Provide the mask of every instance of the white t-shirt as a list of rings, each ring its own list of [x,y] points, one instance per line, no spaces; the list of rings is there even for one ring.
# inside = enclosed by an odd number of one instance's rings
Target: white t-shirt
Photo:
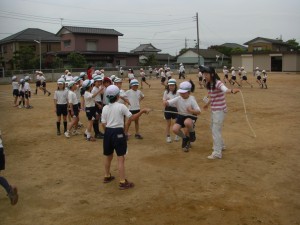
[[[144,72],[140,72],[140,76],[143,77],[145,77],[145,73]]]
[[[117,102],[113,103],[109,103],[108,105],[105,105],[102,111],[101,122],[106,124],[106,127],[113,128],[123,128],[124,126],[124,116],[126,116],[128,118],[132,116],[131,112],[128,109],[125,105]]]
[[[168,99],[169,106],[171,106],[176,107],[179,113],[190,114],[187,110],[187,108],[191,107],[193,110],[197,110],[197,111],[201,112],[201,110],[199,106],[196,101],[195,97],[193,96],[189,96],[189,98],[185,99],[184,99],[180,96],[177,97],[173,99],[169,100]]]
[[[234,77],[236,76],[235,70],[232,70],[231,76]]]
[[[135,91],[131,89],[129,91],[128,89],[125,93],[126,98],[127,98],[130,103],[129,108],[129,110],[140,110],[140,102],[143,97],[144,99],[144,94],[139,90]]]
[[[91,96],[93,96],[93,94],[87,91],[85,91],[84,96],[85,103],[85,107],[94,107],[95,105],[95,99]]]
[[[68,96],[68,102],[73,105],[74,105],[78,104],[78,100],[76,96],[75,92],[74,92],[70,90],[69,89]]]
[[[122,89],[120,89],[120,94],[119,92],[120,97],[127,97],[125,95],[125,91]],[[120,98],[119,98],[118,102],[122,104],[125,104],[124,100]]]
[[[80,88],[80,87],[77,87],[76,91],[75,89],[75,93],[78,101],[79,103],[81,99]]]
[[[68,91],[64,89],[65,90],[56,90],[54,94],[54,99],[57,100],[57,104],[67,104],[68,102]]]
[[[24,86],[24,90],[27,91],[31,91],[30,84],[27,82],[25,82]]]
[[[42,75],[43,76],[39,76],[41,77],[39,78],[42,83],[47,79]]]
[[[95,97],[95,101],[98,102],[102,102],[101,95],[99,92],[98,94],[99,91],[101,87],[101,85],[98,89],[98,87],[94,86],[91,92],[93,94],[98,93],[97,95]]]
[[[19,83],[17,81],[13,81],[12,84],[13,91],[15,89],[17,89],[18,91],[19,87]]]
[[[174,98],[179,96],[178,93],[173,94],[170,90],[169,93],[166,91],[168,90],[164,91],[163,98],[163,100],[170,100]]]
[[[134,74],[132,73],[128,73],[128,77],[130,81],[131,80],[135,78]]]

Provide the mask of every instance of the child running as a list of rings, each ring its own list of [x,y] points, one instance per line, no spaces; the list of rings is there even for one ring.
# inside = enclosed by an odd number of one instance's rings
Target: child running
[[[144,94],[139,90],[138,89],[139,84],[138,80],[134,79],[130,81],[130,89],[125,92],[125,95],[128,100],[130,104],[129,106],[129,110],[133,115],[139,113],[140,111],[140,101],[144,99]],[[138,139],[143,139],[139,132],[139,120],[138,117],[135,121],[135,138]],[[126,134],[128,134],[127,132]]]
[[[17,78],[18,77],[14,76],[12,78],[12,85],[13,93],[14,103],[14,107],[17,107],[18,106],[17,102],[19,95],[19,84],[17,80]]]
[[[28,76],[27,76],[24,78],[25,82],[24,87],[25,93],[24,91],[25,97],[25,108],[28,109],[32,109],[33,107],[32,105],[31,107],[29,100],[31,97],[31,90],[29,82],[32,79]]]
[[[164,117],[167,123],[166,130],[166,141],[167,143],[171,143],[172,141],[172,139],[170,135],[171,121],[172,119],[176,119],[177,117],[177,112],[178,112],[176,107],[168,106],[165,107]],[[178,97],[177,91],[177,87],[176,80],[174,79],[170,79],[168,82],[168,84],[165,91],[164,92],[163,97],[163,101],[165,101],[173,99],[177,97]],[[174,140],[179,142],[179,138],[176,134]],[[172,113],[173,112],[175,113]]]
[[[57,118],[56,126],[57,128],[57,135],[61,135],[60,127],[61,121],[61,116],[63,116],[63,118],[64,134],[67,130],[67,124],[68,104],[68,92],[65,88],[65,81],[63,78],[59,78],[57,81],[57,89],[54,94],[54,111],[56,112]]]
[[[241,85],[237,82],[235,69],[236,68],[232,67],[231,68],[232,73],[231,71],[231,77],[229,81],[230,83],[230,84],[234,85],[235,83],[239,86]]]
[[[261,88],[263,88],[263,85],[261,79],[261,73],[259,69],[259,67],[256,67],[254,75],[255,75],[256,79],[256,81]]]
[[[150,89],[151,85],[150,84],[146,82],[146,78],[145,73],[143,68],[140,68],[141,83],[141,90],[143,87],[143,83],[146,83],[149,87]]]
[[[185,81],[180,84],[178,92],[181,96],[168,100],[164,101],[164,106],[171,106],[176,107],[178,111],[178,115],[176,119],[176,123],[173,126],[173,132],[177,135],[182,138],[182,148],[184,152],[188,152],[190,147],[190,142],[195,142],[196,138],[194,127],[194,124],[196,120],[196,116],[200,114],[201,110],[194,97],[189,94],[194,91],[195,87],[194,83],[190,80],[191,81]]]
[[[203,75],[200,70],[200,69],[199,67],[199,71],[197,75],[198,79],[198,82],[201,90],[204,86],[203,83]]]
[[[229,75],[229,72],[226,66],[224,66],[223,69],[224,79],[223,77],[223,81],[226,85],[226,79],[230,84],[228,73]]]
[[[134,183],[130,182],[126,179],[125,172],[125,156],[127,152],[127,143],[126,136],[124,130],[124,116],[129,118],[126,125],[127,132],[131,121],[138,119],[143,113],[149,113],[150,109],[142,109],[137,113],[133,115],[127,108],[124,104],[118,103],[120,89],[115,85],[111,85],[107,87],[105,92],[108,99],[109,104],[104,107],[103,109],[101,122],[105,130],[103,144],[103,153],[105,156],[105,161],[104,165],[105,169],[105,174],[103,182],[108,183],[116,179],[111,174],[110,168],[114,150],[115,150],[117,155],[118,160],[119,180],[119,189],[122,190],[128,189],[134,187]]]
[[[239,68],[241,69],[241,75],[242,73],[241,77],[242,76],[241,85],[241,87],[244,80],[248,85],[250,85],[252,89],[253,85],[252,84],[248,82],[247,76],[247,72],[245,71],[244,67]]]
[[[24,108],[25,106],[25,80],[23,79],[20,80],[19,93],[19,101],[18,108]],[[22,106],[21,104],[22,102]]]
[[[44,92],[44,96],[47,92],[49,97],[51,94],[46,88],[46,78],[44,76],[43,72],[39,71],[40,72],[39,77],[40,81],[41,85],[40,83],[40,89]]]
[[[206,87],[208,91],[209,100],[205,101],[204,109],[207,109],[209,104],[211,107],[211,126],[213,141],[213,153],[206,158],[211,159],[222,159],[222,152],[225,148],[224,142],[222,138],[222,131],[223,123],[227,109],[225,98],[225,93],[230,93],[234,94],[240,91],[239,89],[229,89],[220,81],[218,76],[213,67],[209,67],[201,66],[201,70],[205,77],[206,77],[207,83]]]
[[[7,195],[10,200],[11,205],[13,205],[17,204],[18,200],[18,194],[17,187],[9,184],[9,183],[5,177],[1,176],[0,177],[0,184],[5,190],[7,194]],[[1,171],[1,170],[5,170],[5,158],[4,149],[2,141],[2,137],[1,130],[0,131],[0,173]]]
[[[263,80],[262,87],[262,89],[264,85],[267,90],[267,74],[265,70],[262,71],[263,76]]]

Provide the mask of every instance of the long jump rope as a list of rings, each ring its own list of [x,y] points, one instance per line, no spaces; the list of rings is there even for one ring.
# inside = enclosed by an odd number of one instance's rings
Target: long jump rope
[[[257,137],[255,132],[251,125],[249,120],[248,117],[247,113],[246,106],[243,94],[241,90],[238,92],[240,92],[243,104],[244,111],[246,120],[249,127],[252,133],[254,138],[256,138]],[[169,113],[176,114],[180,115],[187,116],[194,118],[198,118],[198,116],[192,115],[192,114],[176,112],[172,111],[163,110],[155,109],[151,109],[151,111],[156,111]],[[201,118],[204,119],[205,121],[209,121],[205,118]]]

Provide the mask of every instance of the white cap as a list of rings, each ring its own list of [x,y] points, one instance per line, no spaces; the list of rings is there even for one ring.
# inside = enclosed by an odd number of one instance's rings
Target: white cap
[[[103,79],[103,77],[99,75],[97,75],[93,77],[94,81],[102,81]]]
[[[264,70],[262,70],[262,73],[266,73],[266,71]]]
[[[114,83],[121,83],[122,81],[122,79],[117,77],[114,79]]]
[[[70,81],[68,84],[68,87],[70,88],[76,83],[74,81]]]
[[[117,76],[115,75],[111,75],[110,78],[112,80]]]
[[[130,82],[130,87],[133,86],[138,86],[139,84],[138,80],[136,79],[132,79]]]
[[[94,82],[94,80],[85,80],[82,85],[83,89],[84,88],[91,86]]]
[[[99,74],[94,73],[93,75],[92,73],[92,78],[95,79],[93,78]]]
[[[96,74],[100,74],[102,73],[98,70],[95,70],[94,73]]]
[[[256,67],[256,70],[259,70],[259,67]]]
[[[185,93],[191,91],[192,86],[190,82],[186,81],[185,81],[181,83],[180,84],[178,92],[181,93]]]
[[[230,70],[234,70],[236,68],[232,67],[231,68]]]
[[[81,79],[83,76],[86,76],[86,73],[85,72],[81,72],[80,75]]]
[[[111,85],[107,87],[105,92],[106,96],[114,96],[118,95],[120,91],[118,87],[115,85]]]
[[[24,80],[25,78],[25,81],[31,80],[32,79],[28,76],[25,76]]]
[[[66,81],[62,78],[59,78],[57,81],[58,84],[64,84],[65,82]]]
[[[228,67],[225,66],[222,68],[226,69]]]
[[[21,78],[20,83],[24,83],[25,81],[26,80],[22,79]]]
[[[14,76],[10,79],[15,80],[18,78],[15,76]]]
[[[168,81],[168,85],[175,85],[176,84],[176,80],[172,78],[173,79],[169,79]]]
[[[244,70],[244,67],[239,68],[242,70]]]

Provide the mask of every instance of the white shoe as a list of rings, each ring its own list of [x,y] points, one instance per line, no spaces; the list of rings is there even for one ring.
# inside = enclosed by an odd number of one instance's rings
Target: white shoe
[[[222,157],[223,156],[218,156],[214,154],[212,154],[208,156],[207,159],[221,159]]]
[[[167,144],[168,143],[171,143],[172,141],[171,137],[169,135],[166,139]]]
[[[175,135],[174,140],[174,141],[178,142],[180,139],[178,135]]]
[[[77,135],[81,135],[81,133],[77,130],[73,130],[72,133],[73,136]]]
[[[65,137],[70,138],[70,135],[68,131],[67,131],[64,133]]]

